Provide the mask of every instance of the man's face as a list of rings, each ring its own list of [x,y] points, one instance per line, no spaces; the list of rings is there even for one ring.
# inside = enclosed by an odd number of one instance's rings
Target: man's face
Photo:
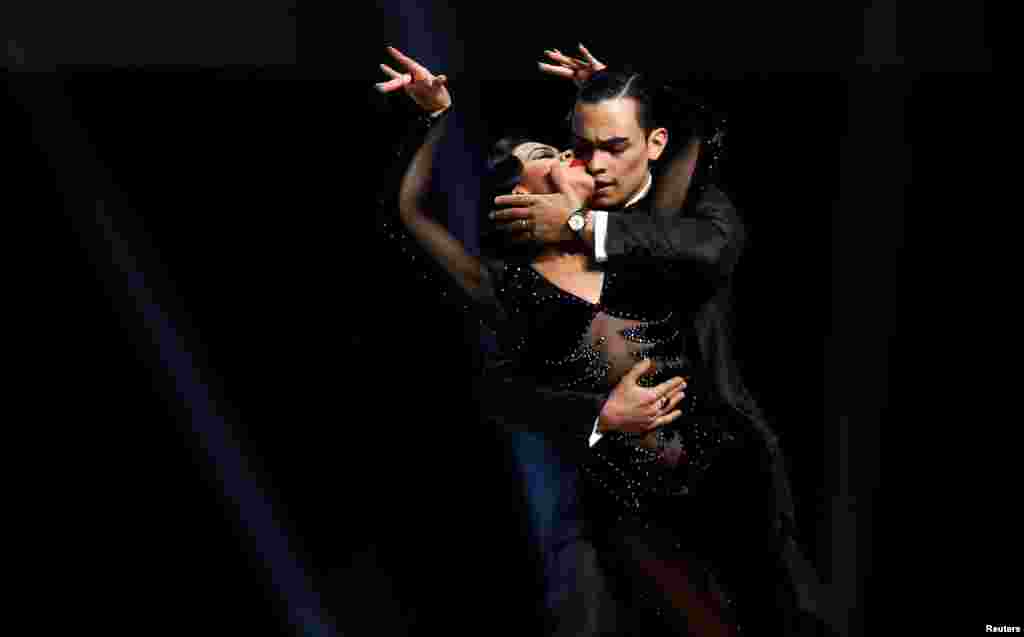
[[[585,162],[588,173],[595,178],[595,192],[589,203],[592,207],[600,209],[614,209],[622,206],[645,185],[649,169],[649,162],[659,157],[667,140],[666,129],[657,129],[646,136],[638,121],[636,100],[632,98],[616,98],[593,104],[576,104],[572,120],[573,144],[576,158]]]

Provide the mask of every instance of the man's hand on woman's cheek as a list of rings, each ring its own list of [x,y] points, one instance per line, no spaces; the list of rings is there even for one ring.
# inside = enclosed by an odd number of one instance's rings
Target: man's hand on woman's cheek
[[[505,207],[491,213],[491,219],[494,220],[498,229],[510,233],[515,239],[532,240],[542,243],[552,243],[570,241],[575,238],[567,223],[568,217],[575,209],[567,195],[560,193],[544,195],[503,195],[494,199],[495,205]]]

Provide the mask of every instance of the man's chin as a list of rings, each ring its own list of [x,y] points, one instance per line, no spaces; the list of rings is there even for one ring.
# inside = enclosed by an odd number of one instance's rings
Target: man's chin
[[[612,189],[594,192],[591,198],[591,203],[593,207],[598,208],[604,207],[607,208],[613,208],[622,203]]]

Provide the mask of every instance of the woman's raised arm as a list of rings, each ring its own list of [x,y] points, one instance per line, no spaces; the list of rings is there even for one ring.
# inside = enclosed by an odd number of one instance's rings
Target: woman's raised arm
[[[425,198],[429,190],[435,151],[446,127],[446,114],[452,103],[445,75],[434,76],[429,70],[393,47],[388,47],[388,51],[407,72],[403,74],[384,64],[380,66],[392,79],[376,85],[378,90],[385,93],[403,89],[424,112],[437,119],[431,128],[424,142],[417,150],[403,176],[399,190],[399,215],[405,228],[430,257],[445,269],[462,289],[475,299],[480,293],[484,272],[481,261],[466,251],[465,246],[442,225],[431,218],[423,208]]]

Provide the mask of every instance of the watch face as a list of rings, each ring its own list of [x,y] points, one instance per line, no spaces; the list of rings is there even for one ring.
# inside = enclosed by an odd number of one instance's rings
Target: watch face
[[[568,221],[570,229],[574,231],[578,231],[583,228],[585,224],[585,220],[583,216],[579,214],[574,214],[569,217]]]

